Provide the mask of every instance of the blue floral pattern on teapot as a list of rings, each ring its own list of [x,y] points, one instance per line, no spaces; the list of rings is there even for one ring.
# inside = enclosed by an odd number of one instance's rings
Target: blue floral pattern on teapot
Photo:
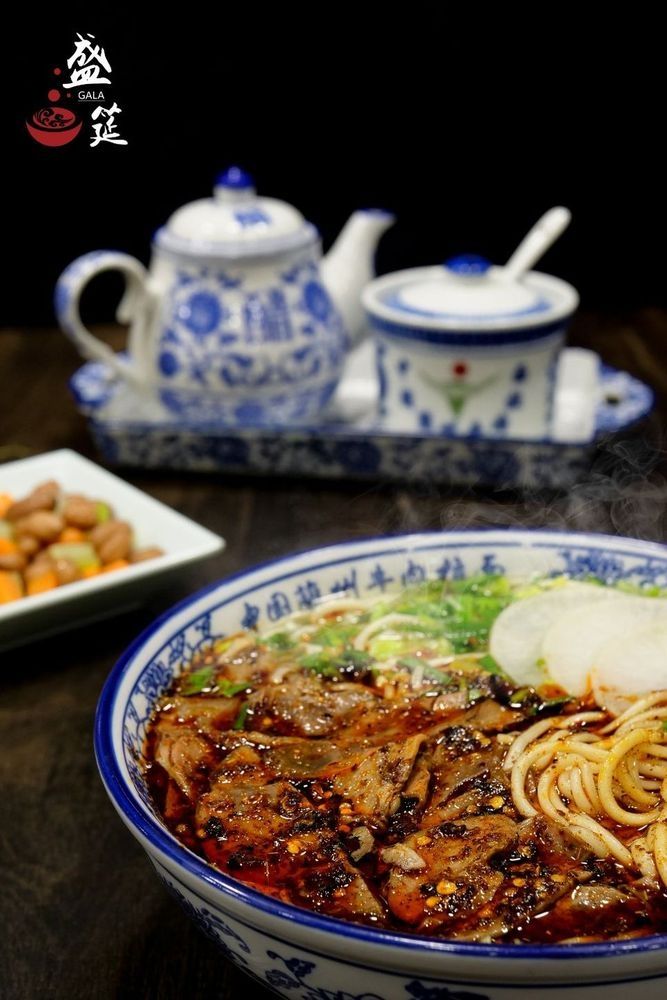
[[[318,232],[291,206],[274,199],[257,198],[249,176],[233,167],[219,179],[213,199],[202,199],[180,208],[156,234],[149,271],[136,259],[114,251],[100,251],[80,257],[63,272],[56,290],[56,309],[61,326],[86,358],[103,362],[141,391],[157,394],[166,414],[236,425],[306,422],[325,408],[340,378],[347,349],[359,330],[361,287],[372,275],[372,258],[377,240],[393,219],[386,213],[371,211],[354,213],[326,259],[321,262]],[[127,355],[117,355],[82,326],[78,303],[85,284],[100,272],[119,269],[126,277],[126,292],[118,310],[118,318],[131,324]]]

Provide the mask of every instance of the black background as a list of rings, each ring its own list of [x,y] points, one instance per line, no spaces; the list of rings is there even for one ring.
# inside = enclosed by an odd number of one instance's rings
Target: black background
[[[541,265],[575,283],[585,306],[614,309],[667,304],[667,217],[663,54],[660,28],[655,22],[599,16],[591,28],[548,7],[490,13],[473,6],[454,18],[451,8],[432,4],[376,7],[316,5],[220,7],[194,3],[169,8],[96,4],[42,15],[27,10],[5,37],[4,87],[10,142],[5,144],[4,214],[5,276],[0,323],[25,325],[53,323],[52,288],[61,269],[77,255],[96,248],[121,248],[147,261],[152,233],[179,204],[208,194],[217,172],[235,162],[252,171],[261,192],[293,202],[320,229],[326,249],[353,207],[375,205],[394,209],[400,221],[381,243],[378,271],[440,261],[457,252],[476,251],[502,263],[538,215],[558,202],[572,208],[574,224]],[[112,65],[112,86],[104,91],[123,108],[117,124],[129,145],[89,147],[89,124],[71,145],[56,149],[42,148],[28,136],[24,120],[46,104],[55,66],[65,67],[77,31],[94,33]],[[85,316],[91,320],[112,319],[117,279],[101,278],[85,300]]]

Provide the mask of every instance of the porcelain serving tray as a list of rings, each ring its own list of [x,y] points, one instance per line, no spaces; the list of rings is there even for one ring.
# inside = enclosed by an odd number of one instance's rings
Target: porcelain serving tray
[[[565,488],[584,477],[601,439],[625,429],[647,415],[654,406],[652,389],[627,373],[600,364],[590,440],[582,441],[556,440],[556,435],[540,440],[494,439],[478,437],[456,437],[424,432],[418,435],[384,430],[376,419],[377,384],[371,367],[369,350],[365,344],[350,360],[326,420],[317,426],[233,427],[168,420],[100,363],[91,361],[76,372],[69,384],[79,409],[88,419],[90,430],[102,456],[112,465],[237,474],[284,475],[338,479],[361,479],[435,482],[440,484],[485,485],[506,488]]]

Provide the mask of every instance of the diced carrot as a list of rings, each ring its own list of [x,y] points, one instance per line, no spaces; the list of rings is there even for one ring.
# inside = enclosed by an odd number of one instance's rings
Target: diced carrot
[[[101,572],[108,572],[124,568],[130,565],[127,559],[120,558],[112,561],[106,564],[102,568]]]
[[[85,579],[94,577],[102,572],[101,567],[94,565],[89,565],[81,570],[81,578]]]
[[[60,543],[77,543],[84,542],[87,540],[85,532],[78,528],[71,526],[66,526],[63,530],[57,540]]]
[[[54,589],[58,586],[58,578],[55,570],[50,569],[28,581],[27,586],[27,595],[33,595],[45,592],[49,590]]]
[[[5,517],[7,512],[14,502],[14,498],[10,494],[6,493],[0,493],[0,519]]]
[[[8,603],[23,597],[22,583],[20,574],[8,571],[0,571],[0,604]]]
[[[0,554],[6,555],[7,554],[13,554],[19,551],[19,549],[16,543],[8,538],[0,537]]]

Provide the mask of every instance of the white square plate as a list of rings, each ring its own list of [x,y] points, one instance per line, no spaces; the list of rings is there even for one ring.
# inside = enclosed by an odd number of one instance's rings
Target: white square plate
[[[81,493],[108,502],[117,516],[132,525],[136,548],[158,546],[165,554],[120,570],[80,581],[0,606],[0,649],[83,623],[94,618],[110,615],[135,603],[146,594],[152,585],[185,565],[209,557],[226,545],[222,538],[69,449],[62,449],[0,466],[0,492],[6,492],[19,499],[45,480],[55,479],[67,492]]]

